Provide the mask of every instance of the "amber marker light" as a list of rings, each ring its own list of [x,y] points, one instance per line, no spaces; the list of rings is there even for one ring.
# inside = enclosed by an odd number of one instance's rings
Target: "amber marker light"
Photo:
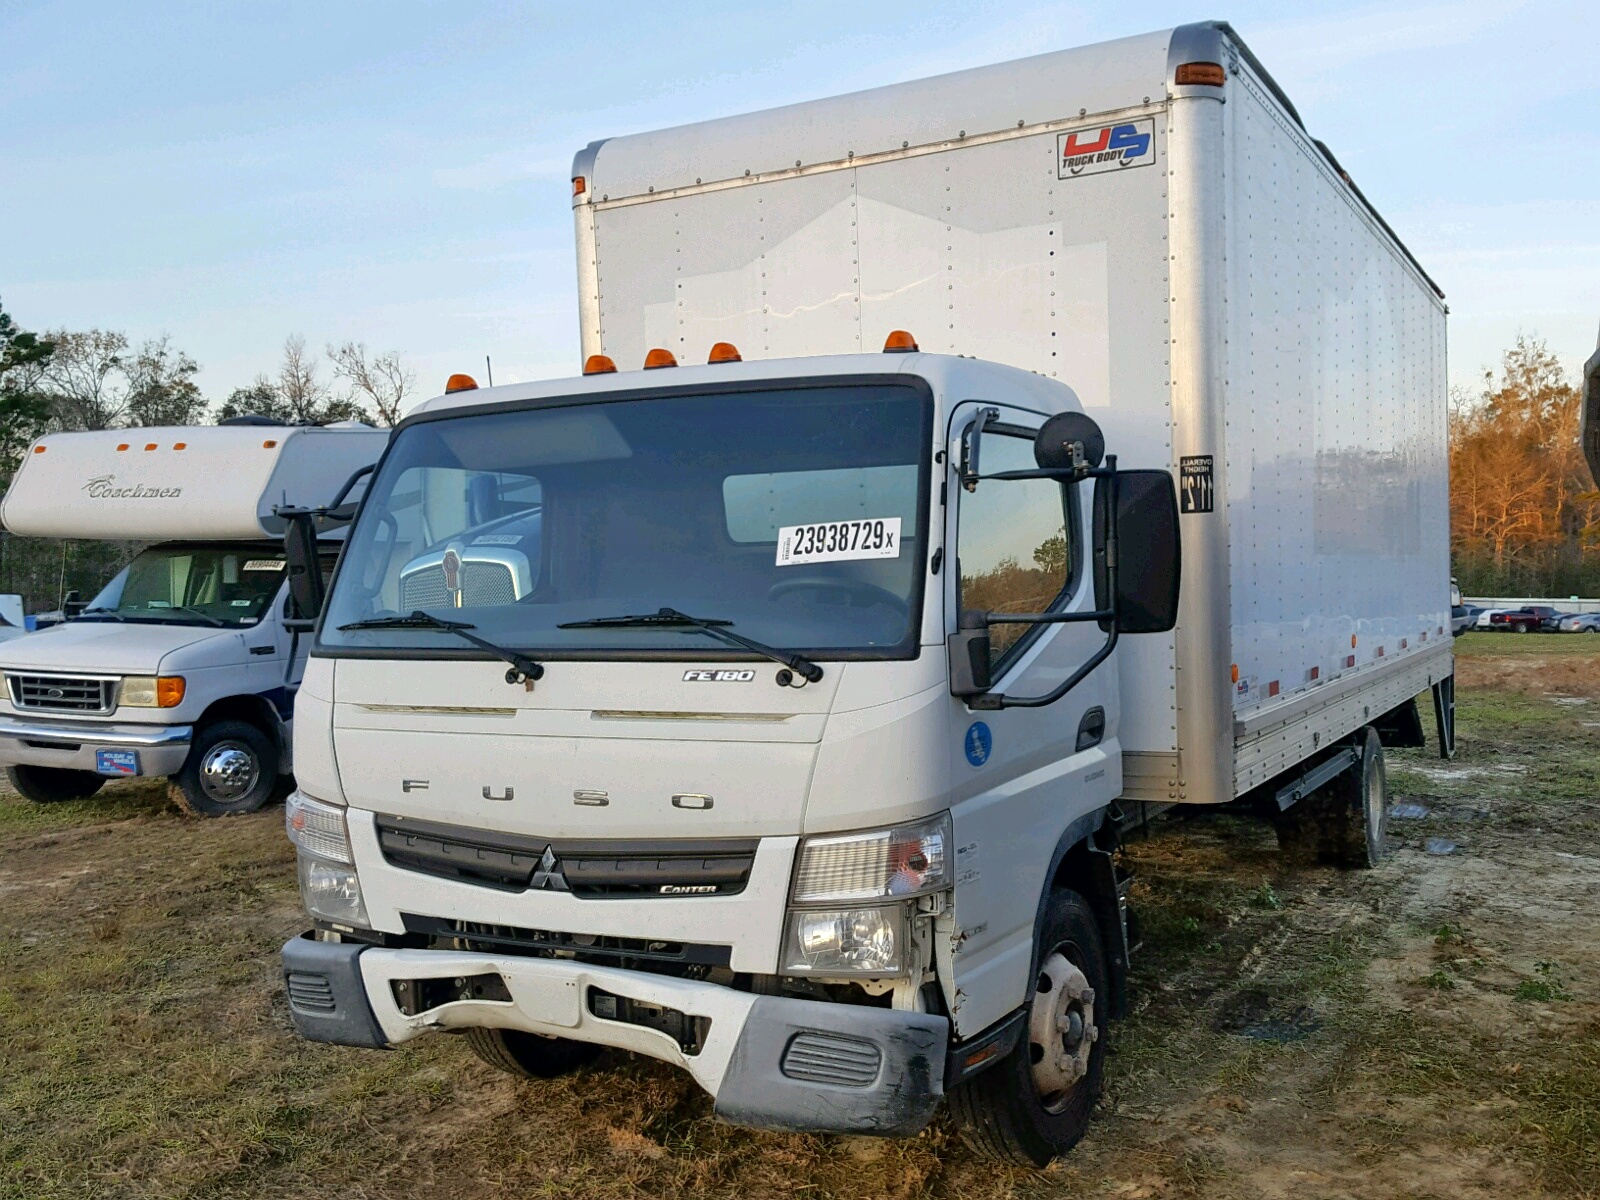
[[[572,178],[572,193],[574,197],[584,195],[586,191],[586,179],[582,176],[577,176]]]
[[[645,369],[655,369],[675,367],[679,364],[672,352],[663,348],[653,348],[648,352],[643,365]]]
[[[601,354],[595,354],[589,356],[585,361],[582,372],[585,376],[610,373],[617,373],[617,368],[615,363],[609,356]]]
[[[728,342],[717,342],[712,346],[707,360],[708,364],[713,364],[742,361],[742,357],[736,347]]]
[[[472,390],[476,390],[479,386],[472,376],[461,373],[455,373],[448,378],[445,389],[446,394]]]
[[[1174,78],[1177,85],[1190,85],[1223,86],[1226,81],[1226,71],[1221,64],[1206,62],[1185,63],[1177,67]]]
[[[910,332],[902,330],[895,330],[890,333],[885,341],[883,349],[884,353],[904,353],[917,352],[919,348],[915,339]]]

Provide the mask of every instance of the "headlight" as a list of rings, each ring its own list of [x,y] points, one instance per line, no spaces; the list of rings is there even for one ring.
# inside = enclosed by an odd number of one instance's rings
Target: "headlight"
[[[951,887],[950,845],[952,836],[948,812],[934,819],[898,827],[855,834],[811,837],[802,842],[793,891],[793,901],[798,904],[861,901],[915,896]]]
[[[790,911],[781,966],[781,972],[831,976],[890,976],[904,973],[906,966],[906,910],[904,904],[850,910],[808,909]]]
[[[315,800],[296,790],[287,800],[285,806],[286,833],[290,840],[306,854],[334,862],[350,864],[353,860],[348,838],[344,809]]]
[[[150,677],[146,676],[126,676],[122,680],[118,695],[118,704],[133,707],[174,708],[182,702],[186,689],[185,679],[181,676]]]
[[[368,923],[359,881],[354,867],[313,858],[302,852],[299,857],[298,873],[302,900],[308,914],[341,924],[365,927]]]
[[[289,798],[284,809],[287,836],[298,847],[298,874],[303,906],[310,915],[340,924],[366,927],[368,921],[348,835],[345,810],[313,799],[297,790]]]

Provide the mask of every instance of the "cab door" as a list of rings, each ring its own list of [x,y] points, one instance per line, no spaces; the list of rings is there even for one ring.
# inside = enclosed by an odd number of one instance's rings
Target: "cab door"
[[[1109,660],[1052,706],[979,710],[952,696],[948,712],[956,864],[955,929],[947,998],[962,1036],[968,1036],[1014,1010],[1026,998],[1036,914],[1061,839],[1113,800],[1121,788],[1115,663]],[[982,480],[969,492],[960,485],[959,468],[961,440],[976,420],[983,422],[979,468],[983,474],[1036,469],[1032,441],[1045,416],[1000,404],[973,402],[955,407],[947,444],[945,612],[947,632],[954,632],[960,611],[978,609],[992,614],[1093,611],[1090,532],[1091,485],[1050,480]],[[1064,624],[991,624],[991,692],[1023,697],[1047,694],[1092,656],[1105,639],[1096,621]]]

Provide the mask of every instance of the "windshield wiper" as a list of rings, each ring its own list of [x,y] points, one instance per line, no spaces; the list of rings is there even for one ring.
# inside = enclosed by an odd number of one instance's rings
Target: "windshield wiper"
[[[119,622],[127,622],[128,618],[114,609],[101,607],[83,609],[79,617],[94,615],[105,616]]]
[[[508,684],[523,683],[526,689],[531,691],[533,683],[544,675],[544,666],[515,651],[503,648],[468,631],[477,627],[470,623],[444,620],[417,609],[408,616],[376,617],[343,624],[338,627],[341,631],[387,629],[432,629],[451,633],[488,652],[510,665],[505,677]]]
[[[188,613],[215,627],[224,628],[228,627],[227,623],[202,611],[184,605],[170,605],[158,611],[165,612],[179,612]]]
[[[596,618],[564,623],[557,627],[564,629],[619,627],[656,627],[691,626],[774,661],[812,683],[820,681],[823,676],[822,668],[801,654],[777,649],[734,632],[728,627],[734,623],[730,620],[697,617],[664,606],[655,613]],[[786,686],[788,681],[780,679]]]

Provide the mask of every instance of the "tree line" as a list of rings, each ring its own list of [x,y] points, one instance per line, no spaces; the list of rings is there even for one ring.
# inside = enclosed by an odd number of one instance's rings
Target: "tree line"
[[[415,389],[415,375],[396,352],[372,353],[363,342],[327,344],[323,356],[308,348],[305,338],[294,334],[285,339],[276,372],[262,374],[213,405],[198,386],[199,364],[164,336],[133,345],[123,332],[97,329],[34,332],[21,328],[0,303],[0,490],[7,486],[32,440],[51,432],[201,424],[254,413],[284,422],[318,424],[351,419],[392,426]],[[82,540],[18,539],[0,532],[0,593],[21,592],[28,611],[56,607],[70,590],[91,597],[138,550],[136,544]]]
[[[1471,595],[1600,596],[1600,493],[1583,457],[1579,440],[1580,392],[1543,341],[1521,335],[1504,354],[1499,373],[1487,372],[1479,390],[1453,392],[1449,418],[1452,563],[1464,593]]]

